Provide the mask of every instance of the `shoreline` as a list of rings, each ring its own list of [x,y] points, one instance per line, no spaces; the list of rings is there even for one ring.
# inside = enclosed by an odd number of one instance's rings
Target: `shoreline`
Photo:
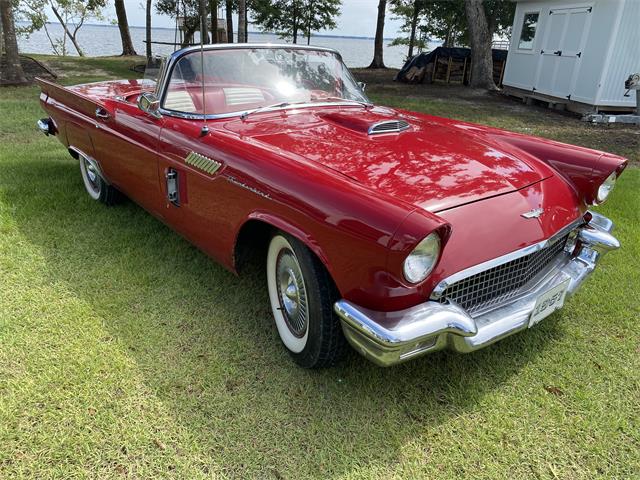
[[[312,34],[310,38],[331,38],[342,39],[365,40],[374,40],[376,37],[362,36],[341,35],[321,34]],[[86,23],[82,26],[100,27],[117,29],[118,25],[94,23]],[[274,32],[250,31],[247,34],[254,35],[273,35],[277,36],[278,34]],[[176,29],[172,27],[156,27],[152,26],[152,30],[162,30],[173,31]],[[146,26],[129,25],[129,29],[146,29]],[[47,25],[62,25],[58,22],[46,22]],[[382,40],[389,41],[393,41],[393,37],[386,37]],[[16,22],[16,25],[27,24],[29,22]]]

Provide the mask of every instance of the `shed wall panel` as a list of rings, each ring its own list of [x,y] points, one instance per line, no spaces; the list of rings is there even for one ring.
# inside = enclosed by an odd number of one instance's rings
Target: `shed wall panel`
[[[630,74],[640,73],[640,0],[626,0],[621,14],[619,26],[615,34],[608,64],[604,73],[599,96],[596,103],[603,106],[635,106],[635,94],[631,93],[631,97],[624,97],[624,82]]]
[[[570,87],[571,99],[591,105],[633,105],[635,99],[622,97],[624,81],[629,74],[640,70],[640,0],[588,0],[582,1],[560,0],[522,0],[517,3],[512,36],[503,84],[531,91],[538,82],[543,82],[547,75],[553,75],[552,71],[547,72],[542,69],[538,75],[539,65],[544,55],[540,54],[546,36],[554,32],[546,32],[550,27],[550,10],[567,9],[585,6],[593,6],[583,51],[576,62],[575,75]],[[524,16],[528,12],[541,12],[532,50],[528,51],[518,50],[518,44]]]
[[[615,30],[623,0],[596,0],[593,5],[592,20],[591,25],[581,58],[576,82],[572,94],[572,99],[595,106],[608,53],[612,40],[612,35]]]

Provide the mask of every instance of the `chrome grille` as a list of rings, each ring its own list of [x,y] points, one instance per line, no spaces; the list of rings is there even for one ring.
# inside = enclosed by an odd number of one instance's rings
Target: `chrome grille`
[[[440,298],[440,303],[445,303],[450,300],[458,304],[470,314],[501,304],[518,295],[524,286],[547,267],[550,263],[562,254],[568,235],[566,235],[547,247],[530,254],[486,270],[459,281],[447,287]]]

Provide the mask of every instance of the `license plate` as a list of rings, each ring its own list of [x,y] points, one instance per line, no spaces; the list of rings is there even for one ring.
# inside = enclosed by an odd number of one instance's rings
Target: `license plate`
[[[529,320],[529,327],[531,327],[539,322],[564,305],[567,289],[569,284],[569,280],[567,280],[562,283],[542,294],[538,298]]]

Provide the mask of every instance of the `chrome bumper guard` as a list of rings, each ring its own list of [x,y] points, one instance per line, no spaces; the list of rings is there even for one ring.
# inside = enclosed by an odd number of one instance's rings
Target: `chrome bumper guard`
[[[388,312],[377,312],[360,307],[346,300],[335,302],[334,309],[341,319],[345,337],[357,351],[380,366],[390,366],[424,354],[447,348],[462,353],[472,352],[527,328],[538,297],[556,286],[568,281],[567,295],[573,294],[593,271],[602,254],[620,247],[618,240],[610,234],[614,225],[610,219],[591,211],[592,218],[588,223],[577,227],[578,251],[571,256],[566,255],[558,259],[530,283],[530,287],[517,297],[491,310],[473,317],[458,305],[429,301],[402,311]]]

